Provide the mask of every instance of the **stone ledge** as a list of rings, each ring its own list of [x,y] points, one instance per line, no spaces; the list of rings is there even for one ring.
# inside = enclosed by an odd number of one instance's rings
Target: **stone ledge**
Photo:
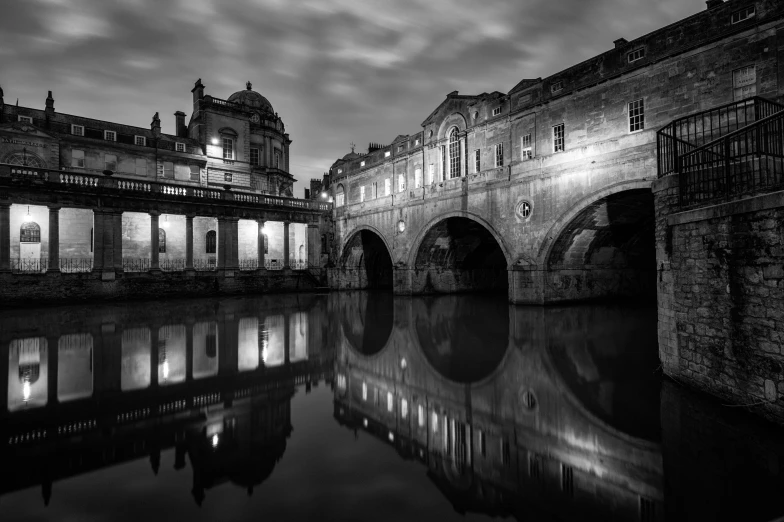
[[[677,213],[667,217],[667,224],[670,226],[686,224],[739,214],[748,213],[765,210],[769,210],[784,207],[784,191],[776,191],[778,192],[769,193],[738,200],[687,211]]]

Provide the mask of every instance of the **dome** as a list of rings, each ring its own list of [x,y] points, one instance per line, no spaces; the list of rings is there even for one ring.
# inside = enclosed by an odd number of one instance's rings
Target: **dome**
[[[229,97],[227,101],[243,105],[251,108],[260,110],[274,114],[274,111],[269,101],[263,96],[257,92],[251,89],[252,85],[251,82],[247,82],[245,90],[239,91],[236,92]]]

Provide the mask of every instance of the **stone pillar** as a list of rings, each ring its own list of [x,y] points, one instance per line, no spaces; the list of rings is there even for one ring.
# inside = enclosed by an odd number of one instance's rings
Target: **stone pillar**
[[[289,258],[290,254],[289,233],[289,227],[290,223],[286,220],[284,223],[284,233],[283,237],[284,245],[284,257],[283,264],[284,268],[290,268],[290,263]]]
[[[118,211],[111,214],[111,222],[113,242],[113,266],[115,273],[120,273],[123,271],[122,256],[122,211]]]
[[[93,226],[93,271],[103,271],[103,262],[104,240],[103,234],[104,222],[104,213],[98,210],[93,210],[94,215]]]
[[[462,135],[459,140],[459,147],[460,147],[459,151],[461,160],[460,173],[460,177],[465,177],[467,173],[466,148],[466,136]]]
[[[186,262],[185,266],[186,270],[193,270],[193,220],[194,216],[190,215],[186,215]]]
[[[263,232],[265,221],[264,219],[257,220],[258,226],[257,250],[258,262],[258,269],[265,269],[265,251],[264,253],[265,238]]]
[[[60,272],[59,249],[59,207],[49,206],[49,234],[48,257],[48,265],[47,272]]]
[[[151,222],[151,258],[150,271],[156,271],[160,270],[159,261],[159,212],[150,212]]]
[[[308,253],[308,263],[309,267],[320,268],[321,262],[321,239],[318,224],[308,224],[307,227]]]
[[[546,299],[545,292],[545,280],[547,276],[547,272],[544,268],[537,265],[513,265],[508,271],[508,298],[510,303],[517,304],[544,304]]]
[[[225,218],[219,217],[218,219],[217,236],[216,240],[217,246],[216,256],[217,260],[217,267],[219,270],[226,268],[226,254],[227,250],[226,245],[226,222]]]
[[[11,268],[10,263],[10,203],[0,203],[0,273],[5,272],[9,272]]]
[[[233,269],[239,269],[239,248],[238,250],[239,243],[238,224],[239,218],[231,218],[229,221],[229,230],[231,238],[231,250],[230,250],[232,262],[230,268]]]

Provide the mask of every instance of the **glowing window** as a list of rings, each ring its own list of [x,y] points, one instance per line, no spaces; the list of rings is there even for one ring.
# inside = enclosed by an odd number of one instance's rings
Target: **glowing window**
[[[419,427],[424,427],[425,423],[425,414],[423,405],[419,404],[421,405],[418,405],[418,421]]]
[[[432,420],[433,432],[436,433],[438,432],[438,423],[439,421],[437,412],[433,412],[432,416]]]
[[[401,402],[401,415],[403,419],[406,419],[408,414],[408,404],[406,399],[402,399]]]
[[[503,166],[504,162],[503,151],[503,143],[500,143],[495,145],[495,167],[499,167]]]
[[[365,200],[365,186],[361,186],[360,189],[360,202],[364,202]]]
[[[363,400],[367,400],[367,387],[366,383],[363,382],[362,385],[362,398]]]
[[[527,160],[532,158],[531,134],[526,135],[521,137],[521,160]]]
[[[564,151],[564,123],[554,126],[553,127],[553,152],[559,152]]]
[[[392,412],[394,403],[393,400],[393,396],[391,392],[388,392],[387,397],[387,408],[389,412]]]
[[[391,193],[391,178],[387,178],[384,180],[385,192],[385,196],[389,196]]]
[[[234,150],[233,143],[234,145],[233,139],[224,137],[222,141],[223,145],[222,149],[223,151],[223,159],[234,160]]]
[[[457,129],[455,127],[450,134],[449,143],[450,169],[450,178],[460,177],[460,170],[461,166],[460,159],[460,146]]]

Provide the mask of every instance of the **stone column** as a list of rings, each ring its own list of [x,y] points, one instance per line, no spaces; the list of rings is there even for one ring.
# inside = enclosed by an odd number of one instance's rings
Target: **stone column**
[[[318,224],[308,224],[307,227],[308,253],[308,263],[309,267],[320,268],[321,258],[321,239]]]
[[[101,211],[97,210],[93,210],[94,215],[93,230],[93,271],[102,271],[104,266],[104,235],[103,237],[104,220],[105,214]]]
[[[60,272],[59,251],[59,207],[49,206],[49,233],[48,256],[48,265],[47,272]]]
[[[258,262],[258,269],[265,269],[265,251],[264,253],[265,238],[263,232],[265,221],[264,219],[257,220],[258,226],[257,250]]]
[[[226,245],[227,228],[225,218],[219,217],[218,222],[216,244],[217,249],[216,253],[217,263],[218,270],[226,268],[226,254],[227,250]]]
[[[284,257],[283,264],[284,268],[290,268],[290,263],[289,258],[290,254],[289,249],[290,251],[289,238],[289,227],[290,223],[288,221],[284,221],[284,232],[283,236],[284,246]]]
[[[239,218],[231,218],[229,221],[229,229],[231,241],[231,248],[230,252],[231,256],[231,262],[230,269],[239,269],[239,256],[238,245],[239,241],[238,232],[238,224]]]
[[[122,239],[122,211],[116,211],[111,214],[111,222],[113,242],[113,266],[115,273],[119,273],[123,271],[122,256],[123,256]]]
[[[150,271],[156,271],[160,270],[159,261],[159,212],[150,212],[151,222],[151,258]]]
[[[11,268],[10,263],[10,203],[5,203],[0,203],[0,273],[5,272],[9,272]]]
[[[185,266],[186,270],[193,270],[193,222],[194,216],[190,215],[186,215],[186,264]]]
[[[465,177],[467,173],[466,148],[466,136],[462,135],[459,140],[459,151],[461,160],[460,173],[460,177]]]

